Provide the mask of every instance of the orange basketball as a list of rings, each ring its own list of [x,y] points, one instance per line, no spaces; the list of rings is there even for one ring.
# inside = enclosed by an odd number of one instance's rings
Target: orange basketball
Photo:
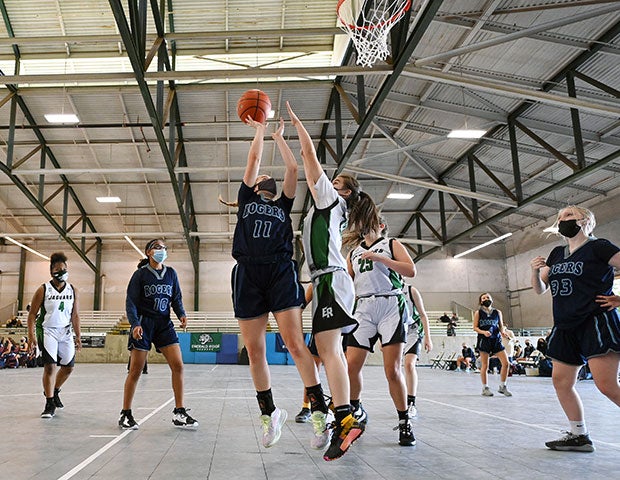
[[[249,115],[254,120],[261,123],[265,123],[271,110],[271,103],[269,98],[265,92],[257,89],[245,91],[238,101],[237,106],[237,113],[240,119],[244,122]]]

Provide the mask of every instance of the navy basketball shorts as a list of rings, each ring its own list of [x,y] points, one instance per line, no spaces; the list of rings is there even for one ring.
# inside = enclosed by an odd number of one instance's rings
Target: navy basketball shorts
[[[547,355],[553,359],[571,365],[583,365],[587,359],[604,355],[611,352],[620,353],[620,317],[615,309],[595,316],[572,328],[566,329],[561,329],[554,326],[548,341]]]
[[[491,356],[502,351],[506,349],[502,344],[500,336],[494,336],[488,337],[479,334],[477,340],[477,347],[480,352],[488,353]]]
[[[300,283],[297,273],[297,262],[290,260],[275,263],[263,264],[237,263],[231,272],[231,283],[234,312],[237,319],[251,319],[259,317],[270,312],[278,312],[294,308],[302,308],[305,303],[304,289]]]
[[[153,344],[158,352],[163,348],[174,344],[178,344],[179,340],[171,320],[163,318],[152,318],[143,316],[141,322],[142,330],[143,328],[142,338],[139,340],[134,339],[132,334],[130,334],[128,344],[128,350],[134,349],[144,351],[150,351]]]

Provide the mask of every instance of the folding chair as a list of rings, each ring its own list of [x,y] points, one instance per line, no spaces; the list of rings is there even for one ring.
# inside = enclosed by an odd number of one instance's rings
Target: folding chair
[[[440,368],[445,369],[451,369],[452,364],[456,365],[457,353],[458,352],[453,353],[447,357],[446,357],[441,361]]]
[[[431,368],[440,368],[441,364],[441,362],[445,354],[446,353],[442,351],[437,357],[430,359],[431,363]]]

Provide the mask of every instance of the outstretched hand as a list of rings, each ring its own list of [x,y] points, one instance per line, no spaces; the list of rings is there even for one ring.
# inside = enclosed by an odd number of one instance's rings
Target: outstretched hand
[[[283,138],[284,128],[284,121],[282,117],[280,117],[280,121],[279,126],[273,134],[272,132],[272,137],[275,141],[279,138]]]
[[[266,123],[264,124],[260,122],[258,122],[253,119],[248,115],[245,120],[245,123],[250,126],[256,129],[262,128],[264,130],[266,129],[268,124]]]
[[[286,105],[292,125],[296,126],[300,121],[299,120],[299,119],[295,113],[292,109],[289,102],[287,100]]]

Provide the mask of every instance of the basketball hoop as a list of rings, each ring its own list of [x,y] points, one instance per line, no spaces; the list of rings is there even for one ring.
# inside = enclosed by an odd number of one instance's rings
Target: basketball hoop
[[[347,33],[356,48],[357,54],[357,64],[370,67],[379,60],[385,60],[390,53],[387,44],[389,31],[411,7],[412,0],[366,0],[370,8],[363,7],[359,13],[355,7],[359,3],[354,0],[339,0],[337,6],[337,14],[340,21],[339,27]]]

